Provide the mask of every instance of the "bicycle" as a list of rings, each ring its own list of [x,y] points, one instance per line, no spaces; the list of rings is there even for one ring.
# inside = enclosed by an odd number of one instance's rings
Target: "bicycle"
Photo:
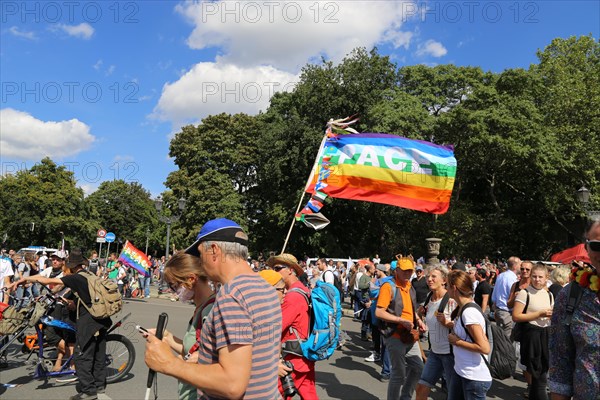
[[[54,308],[59,301],[46,286],[47,293],[36,299],[33,305],[21,312],[23,316],[21,325],[0,348],[0,355],[4,354],[10,345],[18,339],[23,343],[22,350],[30,353],[26,361],[35,353],[37,353],[37,360],[34,372],[34,378],[46,381],[51,378],[73,375],[77,372],[69,368],[74,357],[73,353],[61,365],[59,371],[53,371],[56,360],[48,356],[50,351],[56,349],[54,346],[49,347],[45,340],[43,326],[49,326],[75,333],[77,328],[69,322],[56,319],[48,315]],[[118,382],[126,376],[134,365],[136,355],[134,346],[128,338],[120,334],[112,333],[132,314],[129,313],[115,323],[107,330],[106,347],[107,384]],[[26,335],[26,331],[32,327],[36,328],[34,335]],[[0,343],[2,343],[2,337],[0,337]]]

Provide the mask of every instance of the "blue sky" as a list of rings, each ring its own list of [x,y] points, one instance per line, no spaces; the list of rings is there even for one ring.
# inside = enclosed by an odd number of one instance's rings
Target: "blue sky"
[[[354,46],[377,47],[399,65],[440,64],[472,65],[496,72],[509,68],[526,68],[537,61],[536,51],[548,45],[553,38],[592,34],[596,38],[600,37],[600,7],[598,1],[417,1],[305,1],[186,2],[166,1],[78,2],[1,1],[0,56],[0,151],[2,174],[29,167],[46,155],[75,172],[79,184],[89,194],[103,181],[117,178],[139,182],[155,196],[164,190],[165,177],[176,167],[168,155],[169,139],[185,124],[196,123],[206,116],[221,112],[254,114],[266,107],[272,92],[292,89],[301,67],[324,56],[338,63]]]

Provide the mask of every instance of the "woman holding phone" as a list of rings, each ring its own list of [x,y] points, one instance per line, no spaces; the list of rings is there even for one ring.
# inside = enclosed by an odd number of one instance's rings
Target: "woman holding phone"
[[[164,279],[183,303],[192,299],[196,307],[182,339],[177,337],[167,330],[163,331],[163,340],[186,361],[196,363],[198,356],[197,352],[202,324],[212,308],[215,299],[215,295],[201,264],[200,258],[179,251],[169,259],[164,268]],[[196,387],[180,381],[178,388],[179,400],[192,400],[197,398],[197,391]],[[149,333],[155,334],[155,329],[148,329]]]

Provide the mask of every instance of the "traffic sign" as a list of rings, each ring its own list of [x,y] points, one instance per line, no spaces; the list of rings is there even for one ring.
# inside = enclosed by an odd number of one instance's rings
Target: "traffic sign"
[[[116,239],[116,235],[114,233],[110,232],[109,232],[105,234],[105,239],[107,243],[112,243]]]
[[[106,230],[102,229],[99,229],[97,232],[97,237],[102,238],[104,238],[105,237],[107,233]]]
[[[96,240],[97,243],[104,243],[106,242],[106,238],[104,237],[97,237]]]

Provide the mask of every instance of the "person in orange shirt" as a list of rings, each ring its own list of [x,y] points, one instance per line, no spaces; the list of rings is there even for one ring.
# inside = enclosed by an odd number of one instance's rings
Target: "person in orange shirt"
[[[417,329],[424,333],[426,326],[416,312],[416,293],[411,285],[410,280],[415,268],[414,260],[410,257],[399,257],[395,274],[395,286],[388,282],[382,285],[377,303],[376,317],[387,324],[389,328],[381,331],[390,356],[391,366],[391,371],[387,394],[387,400],[410,400],[414,392],[424,366],[418,341],[418,334],[411,334],[411,330]]]

